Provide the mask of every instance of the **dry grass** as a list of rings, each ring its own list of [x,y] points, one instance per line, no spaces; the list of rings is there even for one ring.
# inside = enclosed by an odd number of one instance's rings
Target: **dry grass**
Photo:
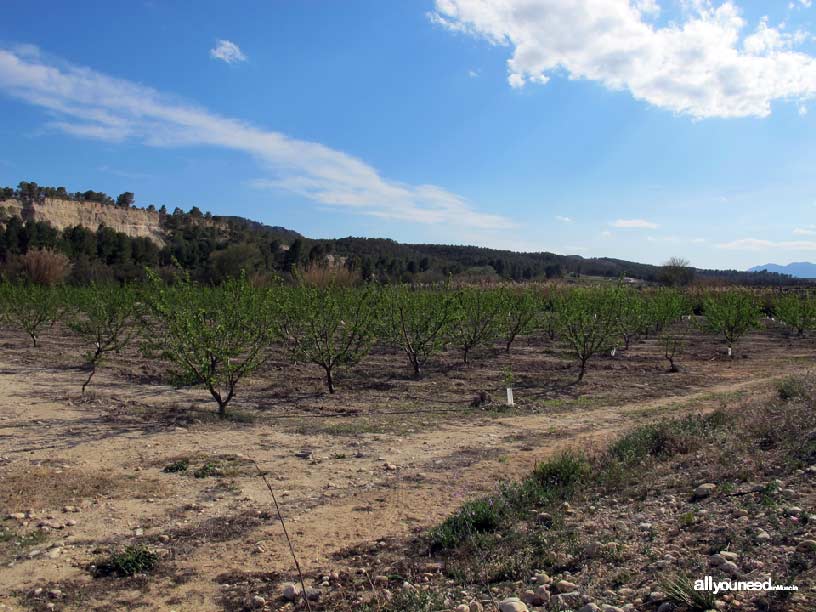
[[[31,509],[52,509],[67,505],[76,505],[85,500],[101,497],[136,498],[160,497],[164,487],[159,481],[151,479],[137,479],[130,475],[108,473],[99,471],[84,471],[69,469],[61,470],[44,466],[33,466],[22,468],[17,467],[5,471],[0,475],[3,485],[0,489],[0,506],[9,512],[19,512]]]

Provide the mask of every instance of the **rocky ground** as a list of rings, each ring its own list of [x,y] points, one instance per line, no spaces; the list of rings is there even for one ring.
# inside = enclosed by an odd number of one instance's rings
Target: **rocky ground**
[[[364,365],[340,378],[341,391],[332,397],[321,392],[319,374],[276,361],[243,388],[230,421],[217,422],[205,392],[172,387],[164,381],[161,365],[124,353],[94,378],[93,393],[79,396],[82,375],[72,338],[57,328],[33,351],[17,336],[0,345],[0,610],[306,610],[286,538],[257,463],[275,492],[301,567],[313,610],[442,611],[464,606],[496,610],[507,597],[506,609],[575,610],[591,604],[652,611],[681,603],[685,580],[704,570],[715,575],[770,576],[778,583],[792,581],[803,590],[790,597],[718,597],[718,607],[809,610],[812,489],[808,445],[813,430],[809,400],[778,400],[776,384],[787,373],[805,373],[815,354],[810,339],[789,339],[771,326],[747,338],[734,362],[723,361],[718,343],[702,335],[689,338],[679,374],[666,374],[657,345],[647,340],[616,356],[592,362],[586,383],[573,387],[574,366],[543,338],[524,339],[510,356],[488,352],[464,370],[447,353],[418,383],[406,375],[398,356],[378,349]],[[581,476],[580,487],[561,498],[514,507],[513,515],[449,548],[435,546],[428,535],[469,500],[496,497],[500,481],[520,481],[570,448],[581,450],[600,479]],[[629,430],[671,417],[715,412],[724,407],[734,417],[698,436],[667,436],[666,452],[646,452],[614,472],[603,462],[607,446]],[[509,363],[517,375],[517,408],[469,405],[476,390],[500,391],[501,369]],[[693,496],[694,490],[706,482],[717,486],[707,496]]]

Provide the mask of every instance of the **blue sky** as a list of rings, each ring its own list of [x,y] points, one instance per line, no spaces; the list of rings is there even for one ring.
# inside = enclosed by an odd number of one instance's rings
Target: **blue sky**
[[[134,1],[67,2],[6,0],[0,10],[0,185],[30,180],[75,190],[135,191],[138,203],[205,208],[216,214],[238,214],[317,237],[383,236],[406,242],[445,242],[614,257],[657,263],[677,254],[702,267],[744,268],[756,264],[816,259],[816,123],[816,22],[810,0],[770,2],[687,0],[517,0],[196,2]]]

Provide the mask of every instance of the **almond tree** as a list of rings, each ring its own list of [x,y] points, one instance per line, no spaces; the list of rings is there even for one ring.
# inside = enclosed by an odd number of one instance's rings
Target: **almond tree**
[[[416,378],[420,378],[425,364],[430,357],[442,349],[450,322],[453,309],[452,296],[447,289],[420,289],[413,287],[396,287],[384,291],[382,304],[381,329],[382,336],[387,342],[403,351],[407,356]]]
[[[68,321],[69,328],[85,342],[92,345],[92,349],[84,355],[90,371],[88,377],[82,385],[82,394],[103,361],[109,354],[120,351],[127,346],[137,333],[137,304],[134,291],[128,287],[122,287],[110,285],[102,286],[93,283],[90,287],[75,291],[71,301],[77,308]]]
[[[816,328],[816,300],[809,294],[802,295],[788,294],[783,294],[778,298],[774,304],[774,313],[779,320],[789,327],[795,330],[798,336],[803,336],[806,331]]]
[[[355,365],[368,354],[376,338],[379,294],[370,287],[362,289],[348,288],[331,285],[326,287],[296,287],[285,292],[279,323],[280,333],[295,362],[318,364],[323,369],[329,393],[335,393],[334,374],[337,368]]]
[[[150,331],[146,333],[145,352],[149,355],[157,354],[178,367],[187,375],[206,388],[217,404],[219,418],[226,418],[228,405],[234,397],[239,382],[259,368],[266,361],[273,336],[275,308],[274,295],[251,286],[245,275],[225,281],[223,285],[213,288],[196,286],[187,275],[171,286],[166,286],[155,273],[149,272],[150,290],[146,297],[149,313]]]
[[[616,326],[619,297],[617,290],[599,289],[576,289],[558,297],[557,309],[561,342],[566,345],[579,362],[580,370],[576,383],[583,379],[588,361],[596,354],[609,350],[613,345],[617,330]]]
[[[500,312],[499,324],[505,343],[505,351],[509,354],[511,350],[511,345],[518,336],[528,334],[535,329],[540,308],[540,300],[535,290],[530,288],[518,289],[504,289],[499,290],[498,296]]]
[[[462,288],[456,294],[454,304],[454,316],[450,331],[450,341],[463,353],[463,362],[468,365],[470,352],[475,348],[492,342],[498,337],[501,311],[501,305],[495,292],[479,288]]]
[[[64,312],[62,290],[39,285],[19,284],[5,284],[2,289],[2,300],[4,317],[9,324],[23,330],[31,339],[35,348],[42,332],[60,319]]]
[[[733,345],[750,330],[758,327],[761,312],[754,295],[744,290],[732,290],[713,294],[705,298],[703,303],[704,313],[704,328],[711,333],[722,335],[726,343],[729,358],[733,358]]]

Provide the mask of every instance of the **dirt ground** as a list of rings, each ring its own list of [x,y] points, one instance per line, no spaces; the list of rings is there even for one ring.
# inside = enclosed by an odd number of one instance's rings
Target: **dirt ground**
[[[401,354],[380,348],[357,367],[338,376],[338,394],[325,394],[318,368],[289,365],[282,352],[240,389],[229,421],[217,422],[205,391],[175,387],[165,364],[143,360],[133,348],[98,373],[83,399],[80,349],[69,333],[57,327],[44,335],[38,348],[29,347],[24,336],[5,331],[0,347],[0,512],[7,539],[0,539],[0,610],[49,609],[224,610],[222,591],[243,574],[263,571],[283,582],[295,578],[293,563],[269,493],[253,462],[266,472],[276,494],[302,567],[309,576],[350,569],[343,550],[411,536],[438,522],[460,504],[530,470],[536,462],[569,445],[596,446],[622,430],[667,414],[710,410],[746,394],[768,393],[773,379],[809,369],[816,352],[811,339],[791,339],[772,323],[742,341],[732,362],[725,359],[718,340],[695,333],[689,336],[679,362],[681,373],[669,374],[656,341],[644,340],[623,351],[591,361],[585,383],[572,385],[577,370],[562,350],[542,336],[522,339],[509,356],[497,348],[482,352],[465,368],[452,350],[429,366],[424,380],[412,380]],[[115,582],[94,578],[88,567],[106,553],[141,542],[160,553],[160,571],[146,579]],[[514,372],[516,408],[501,407],[503,368],[510,366]],[[494,404],[474,408],[469,405],[479,391],[492,393]],[[165,472],[164,468],[182,459],[190,463],[187,471]],[[30,597],[38,587],[51,596]]]

